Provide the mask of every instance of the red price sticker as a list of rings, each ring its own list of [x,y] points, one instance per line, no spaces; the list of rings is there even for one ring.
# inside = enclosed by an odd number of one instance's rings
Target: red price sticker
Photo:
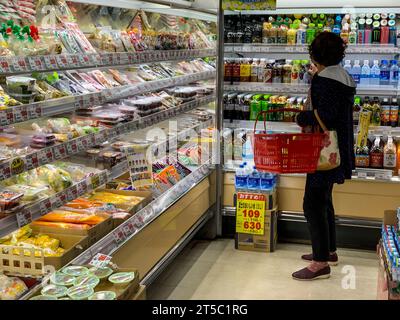
[[[53,161],[54,157],[52,148],[45,148],[47,149],[43,149],[37,152],[37,155],[40,166],[41,165],[47,164]]]
[[[64,55],[59,55],[57,56],[56,57],[57,63],[60,67],[65,68],[68,66],[68,61],[66,56]]]
[[[38,167],[39,166],[39,162],[37,153],[31,153],[33,154],[28,154],[25,158],[25,170],[31,170]]]
[[[26,225],[32,222],[32,215],[30,211],[25,209],[25,210],[22,211],[17,213],[16,215],[18,227],[21,228]]]
[[[127,224],[123,227],[123,231],[126,238],[133,234],[135,230],[135,227],[133,223],[131,222]]]
[[[117,245],[120,245],[125,239],[126,238],[122,229],[120,228],[113,232],[113,236],[115,241],[116,241]]]
[[[46,199],[40,202],[39,207],[40,205],[40,215],[42,216],[48,213],[52,210],[52,205],[50,199]]]
[[[101,253],[97,253],[89,263],[89,265],[91,265],[97,268],[105,268],[110,262],[112,258],[112,257]]]
[[[47,68],[50,69],[57,69],[58,67],[57,60],[56,56],[44,56],[44,62]]]
[[[86,181],[82,181],[77,184],[77,188],[78,196],[80,196],[87,192],[88,188],[87,182]]]
[[[51,206],[53,210],[58,208],[62,206],[65,202],[63,202],[61,198],[57,195],[55,196],[54,196],[50,199],[51,205]]]
[[[9,60],[6,58],[0,58],[0,71],[4,73],[9,73],[11,72],[10,63],[9,65]]]
[[[27,108],[28,115],[28,119],[33,119],[40,118],[42,115],[42,106],[39,104],[36,104],[32,105],[28,105]]]
[[[71,154],[76,154],[78,151],[77,142],[74,140],[70,141],[67,145],[67,150],[68,154],[73,155]]]
[[[20,107],[15,107],[11,110],[13,110],[13,117],[14,123],[16,123],[23,122],[28,120],[28,114],[27,107],[25,106],[18,106]]]
[[[237,193],[236,218],[236,232],[241,233],[257,235],[264,235],[264,227],[265,215],[266,199],[265,195],[258,194],[242,193]]]
[[[27,65],[24,57],[15,57],[13,60],[13,67],[15,71],[28,71]]]
[[[80,64],[83,66],[87,66],[91,64],[90,61],[89,56],[87,55],[80,55],[78,56],[79,58]]]
[[[77,198],[78,197],[78,193],[77,186],[75,185],[67,189],[67,200],[70,201],[71,201]]]
[[[67,154],[66,147],[64,144],[63,144],[53,147],[53,149],[54,159],[57,160],[64,158]]]

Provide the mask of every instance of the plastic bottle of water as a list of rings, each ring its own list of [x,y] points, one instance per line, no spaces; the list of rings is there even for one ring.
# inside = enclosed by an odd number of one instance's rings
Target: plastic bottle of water
[[[245,191],[247,190],[248,182],[248,176],[243,164],[236,169],[235,180],[235,185],[236,191]]]
[[[261,176],[260,182],[260,186],[261,192],[265,193],[268,192],[268,193],[272,191],[274,186],[274,176],[270,173],[262,173]]]
[[[260,174],[257,170],[256,167],[253,167],[252,173],[248,176],[248,189],[253,192],[260,192],[260,178],[261,180]]]
[[[392,60],[391,63],[392,64],[390,70],[390,84],[396,86],[396,88],[399,84],[399,68],[398,64],[396,60]]]
[[[344,68],[349,74],[350,75],[351,75],[352,65],[351,67],[351,62],[350,60],[346,60],[345,63]]]
[[[379,85],[380,83],[380,79],[381,71],[379,66],[379,62],[378,60],[374,60],[374,64],[372,68],[371,69],[371,73],[370,84],[373,85]]]
[[[361,70],[360,84],[365,85],[369,85],[370,83],[371,70],[369,66],[369,60],[364,60],[364,64]]]
[[[382,60],[381,66],[380,69],[380,85],[389,85],[390,81],[390,69],[387,60]]]
[[[352,77],[356,84],[360,84],[361,73],[361,69],[360,62],[359,60],[355,60],[352,68],[350,73]]]

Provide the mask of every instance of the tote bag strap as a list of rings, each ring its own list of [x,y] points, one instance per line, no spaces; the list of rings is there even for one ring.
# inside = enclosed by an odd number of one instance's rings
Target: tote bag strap
[[[327,127],[325,125],[322,121],[316,109],[314,109],[314,114],[320,126],[324,132],[328,131]]]

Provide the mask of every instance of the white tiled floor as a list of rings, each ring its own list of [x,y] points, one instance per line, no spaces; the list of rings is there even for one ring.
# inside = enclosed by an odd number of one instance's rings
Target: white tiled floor
[[[247,299],[376,299],[376,293],[378,261],[375,252],[343,249],[338,251],[340,262],[339,266],[332,268],[332,274],[330,279],[307,282],[296,281],[291,278],[291,274],[298,269],[308,265],[299,258],[304,253],[309,253],[310,247],[305,245],[285,244],[279,244],[276,252],[268,254],[264,253],[240,251],[234,248],[234,241],[229,239],[220,239],[213,241],[193,241],[148,289],[147,293],[148,299],[184,299],[211,300],[232,299],[236,300]],[[350,283],[349,270],[355,273],[355,282]],[[356,288],[349,288],[349,284],[354,284]]]

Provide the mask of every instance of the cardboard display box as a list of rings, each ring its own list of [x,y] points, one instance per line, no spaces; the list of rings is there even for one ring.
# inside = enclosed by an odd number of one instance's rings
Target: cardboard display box
[[[140,285],[139,289],[134,295],[131,300],[146,300],[146,286],[142,285]]]
[[[36,257],[34,253],[38,251],[37,249],[29,249],[13,246],[6,246],[4,245],[0,246],[0,270],[11,275],[28,275],[34,277],[39,277],[43,275],[43,267],[48,266],[53,266],[56,270],[61,268],[79,255],[89,247],[89,242],[86,236],[71,235],[58,233],[45,233],[49,236],[60,240],[60,245],[66,251],[59,257],[43,257],[45,256]],[[31,255],[27,256],[23,252],[29,250]],[[39,233],[33,230],[32,234],[35,235]],[[15,248],[18,249],[17,253],[13,252]]]
[[[264,231],[264,235],[260,236],[256,235],[240,233],[236,233],[235,238],[235,248],[239,250],[251,251],[264,252],[271,252],[275,251],[277,242],[277,225],[278,213],[276,209],[272,210],[267,210],[265,214]]]
[[[58,233],[64,234],[82,236],[88,236],[89,246],[90,246],[96,243],[106,235],[112,231],[113,227],[113,219],[110,217],[98,224],[91,227],[90,229],[86,230],[70,229],[66,229],[48,226],[41,226],[31,225],[32,230],[39,233],[43,233],[47,234],[49,233],[60,234]]]

